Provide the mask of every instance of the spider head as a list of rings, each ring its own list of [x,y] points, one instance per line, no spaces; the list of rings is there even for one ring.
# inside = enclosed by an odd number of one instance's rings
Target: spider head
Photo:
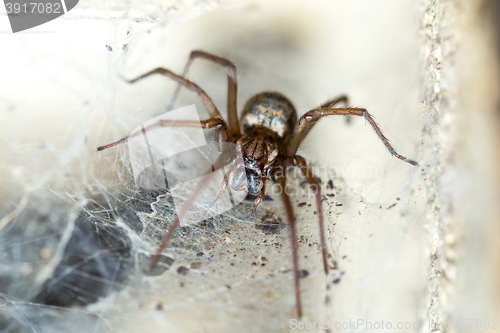
[[[234,189],[242,189],[242,187],[246,185],[247,192],[252,195],[258,195],[262,189],[264,183],[263,179],[268,172],[271,165],[277,157],[278,151],[274,143],[253,137],[248,137],[240,143],[240,150],[243,157],[244,165],[238,164],[233,174],[233,179],[230,186]]]

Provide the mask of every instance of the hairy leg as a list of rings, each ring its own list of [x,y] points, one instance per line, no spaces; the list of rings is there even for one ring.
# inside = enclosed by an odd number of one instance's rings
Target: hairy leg
[[[207,120],[201,121],[179,120],[161,120],[145,128],[140,132],[132,133],[132,134],[117,141],[97,148],[97,151],[101,151],[110,148],[114,147],[118,145],[126,143],[129,139],[137,136],[155,128],[162,127],[199,127],[205,129],[213,128],[218,126],[219,143],[223,142],[227,142],[228,138],[228,131],[225,122],[221,119],[216,118],[212,118]]]
[[[377,134],[381,139],[392,155],[404,161],[413,165],[417,165],[417,162],[398,154],[393,148],[376,123],[366,109],[358,108],[335,108],[331,109],[315,109],[308,112],[301,117],[293,132],[289,143],[287,152],[288,156],[293,156],[295,155],[300,144],[305,136],[315,123],[322,117],[336,115],[351,115],[364,117],[372,126]]]
[[[154,268],[156,265],[163,251],[167,246],[175,231],[180,226],[180,222],[185,216],[194,203],[196,199],[202,191],[214,173],[209,173],[199,181],[190,197],[185,203],[180,212],[174,221],[173,225],[172,225],[163,239],[155,254],[150,263],[150,268]],[[214,168],[217,170],[221,168],[226,162],[227,164],[228,155],[233,154],[229,152],[223,152],[214,164]]]
[[[237,114],[237,79],[236,66],[230,61],[224,58],[220,57],[201,51],[192,51],[181,76],[185,78],[194,59],[199,58],[205,59],[220,65],[226,68],[228,79],[228,97],[227,101],[228,123],[230,130],[237,136],[241,135]],[[181,87],[181,83],[177,87],[169,104],[169,109],[172,109],[174,105]]]
[[[286,213],[290,228],[290,239],[292,250],[293,269],[296,303],[297,312],[299,318],[302,317],[302,312],[301,297],[299,281],[300,277],[299,276],[298,257],[297,246],[297,238],[295,220],[291,203],[288,195],[285,190],[286,184],[286,179],[285,175],[281,175],[277,180],[281,188],[281,195],[285,208]]]
[[[316,181],[312,173],[308,167],[306,162],[304,158],[300,156],[296,155],[294,158],[294,164],[299,167],[299,168],[307,179],[315,193],[316,202],[318,211],[319,224],[320,238],[320,244],[322,251],[324,269],[325,273],[328,273],[327,257],[325,237],[324,230],[324,221],[322,208],[321,199],[320,187]]]
[[[181,85],[194,92],[197,93],[201,100],[204,105],[212,118],[216,118],[223,119],[220,113],[211,99],[206,93],[203,89],[202,89],[196,84],[178,75],[167,69],[161,68],[157,68],[153,70],[142,75],[134,79],[126,81],[132,84],[151,75],[158,74],[168,77],[176,81]]]
[[[347,95],[342,95],[334,99],[328,101],[322,104],[321,107],[322,109],[331,108],[335,105],[339,103],[344,103],[346,106],[348,103],[348,99]]]

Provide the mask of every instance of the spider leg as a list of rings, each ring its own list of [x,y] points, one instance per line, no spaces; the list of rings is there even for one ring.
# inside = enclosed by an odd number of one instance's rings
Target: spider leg
[[[262,178],[263,184],[263,185],[255,201],[252,209],[250,215],[251,219],[254,216],[257,208],[261,203],[264,197],[266,189],[266,178]]]
[[[332,108],[327,109],[315,109],[308,112],[301,117],[293,132],[288,145],[288,156],[294,156],[300,144],[307,133],[312,127],[321,117],[333,115],[348,115],[363,116],[372,126],[377,134],[381,139],[392,155],[404,161],[413,165],[417,165],[417,162],[398,154],[393,148],[376,123],[366,109],[360,108]]]
[[[219,145],[222,151],[222,142],[228,142],[228,131],[227,127],[225,123],[222,119],[216,118],[212,118],[207,120],[202,121],[180,120],[161,120],[145,128],[140,132],[136,132],[115,142],[102,146],[97,148],[97,151],[100,151],[117,146],[118,145],[126,143],[129,139],[135,137],[155,128],[162,127],[196,127],[200,128],[207,129],[218,127],[218,137]]]
[[[228,183],[229,179],[229,176],[233,173],[236,168],[236,167],[234,164],[224,176],[221,187],[220,191],[215,200],[213,201],[212,206],[221,199],[227,188]]]
[[[162,241],[150,263],[150,269],[154,268],[160,258],[161,254],[168,244],[173,235],[176,230],[180,225],[180,220],[184,218],[186,214],[192,206],[199,195],[214,173],[213,172],[208,174],[199,181],[189,199],[186,201],[177,217],[165,236]],[[229,155],[233,154],[229,152],[223,152],[214,164],[214,168],[215,170],[219,169],[226,163]]]
[[[202,89],[196,84],[178,75],[167,69],[161,68],[157,68],[134,79],[125,81],[132,84],[138,81],[151,75],[158,74],[166,76],[176,81],[181,85],[198,94],[202,102],[206,108],[212,118],[216,118],[223,119],[221,115],[213,102],[203,89]]]
[[[295,224],[295,220],[292,207],[289,196],[285,191],[286,181],[286,176],[283,174],[277,178],[280,188],[281,195],[285,208],[290,227],[290,239],[292,250],[293,270],[294,276],[294,280],[296,303],[298,318],[302,317],[302,310],[300,289],[299,282],[299,269],[298,264],[297,241],[296,228]]]
[[[316,181],[312,173],[308,167],[306,162],[304,158],[298,155],[295,155],[293,161],[295,165],[299,167],[299,168],[306,177],[312,188],[315,193],[316,201],[318,212],[319,223],[320,239],[320,244],[322,251],[324,269],[325,273],[328,273],[327,257],[325,237],[324,232],[324,221],[322,208],[321,199],[320,187]]]
[[[331,108],[335,105],[339,103],[344,103],[346,106],[348,103],[348,99],[347,95],[342,95],[334,99],[328,101],[322,104],[320,108],[322,109]]]
[[[236,66],[229,60],[201,51],[192,51],[181,76],[185,78],[194,59],[199,58],[205,59],[218,64],[226,68],[228,79],[228,97],[227,101],[228,119],[229,129],[237,136],[241,135],[237,114],[237,81]],[[179,83],[169,104],[169,109],[173,108],[181,87],[181,84]]]
[[[348,98],[346,95],[342,95],[334,99],[328,101],[324,103],[320,106],[320,109],[327,109],[335,107],[333,106],[339,103],[344,103],[347,107],[348,102]],[[303,137],[307,136],[312,127],[311,125],[310,127],[306,129],[302,135],[302,137]]]

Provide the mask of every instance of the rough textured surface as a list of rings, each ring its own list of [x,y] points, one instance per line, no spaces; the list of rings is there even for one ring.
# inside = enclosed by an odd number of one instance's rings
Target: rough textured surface
[[[422,105],[424,110],[423,149],[425,164],[422,168],[424,174],[427,193],[427,224],[430,242],[429,255],[430,260],[428,275],[430,298],[426,315],[431,322],[431,331],[440,331],[439,322],[444,322],[452,316],[456,284],[456,251],[461,221],[453,204],[457,200],[450,184],[456,180],[456,154],[459,137],[460,113],[457,103],[457,89],[454,66],[457,46],[456,17],[455,9],[451,3],[446,4],[442,1],[423,1],[422,6],[422,26],[423,34],[422,57],[423,61],[422,70],[424,85]]]
[[[464,331],[485,325],[487,319],[493,322],[498,312],[498,298],[493,281],[498,278],[498,266],[491,258],[491,251],[495,252],[494,242],[486,235],[499,232],[494,201],[498,199],[497,182],[498,157],[496,145],[499,136],[494,131],[498,124],[498,116],[494,113],[498,106],[498,98],[495,91],[498,87],[498,62],[495,58],[491,27],[482,18],[484,8],[491,8],[492,4],[477,2],[421,1],[422,46],[421,51],[423,84],[422,105],[424,116],[422,143],[422,152],[425,163],[422,168],[427,194],[427,226],[429,242],[428,282],[429,286],[426,314],[431,324],[427,331],[446,332]]]

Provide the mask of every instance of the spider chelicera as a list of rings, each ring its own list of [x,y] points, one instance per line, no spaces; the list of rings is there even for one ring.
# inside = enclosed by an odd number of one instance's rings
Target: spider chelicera
[[[223,180],[219,198],[229,185],[236,189],[246,182],[247,192],[256,197],[252,211],[252,216],[264,197],[267,181],[272,181],[280,186],[288,222],[290,226],[296,306],[298,317],[302,316],[295,220],[290,198],[284,189],[286,184],[286,170],[298,166],[313,188],[318,209],[319,227],[324,270],[327,275],[329,269],[325,243],[324,227],[320,188],[303,157],[296,154],[299,146],[309,131],[321,117],[335,115],[351,115],[364,117],[372,126],[392,155],[413,165],[418,163],[396,153],[376,123],[366,109],[346,107],[342,108],[333,108],[338,103],[347,103],[347,97],[343,96],[325,103],[319,108],[309,111],[297,120],[296,110],[288,98],[278,92],[263,92],[255,95],[246,103],[239,122],[237,115],[237,78],[235,65],[228,60],[202,51],[192,51],[181,77],[164,68],[158,68],[127,82],[132,83],[154,74],[160,74],[175,80],[179,84],[172,100],[174,101],[182,85],[197,94],[212,118],[203,121],[161,120],[143,130],[144,132],[156,127],[200,127],[206,129],[215,129],[219,150],[223,153],[227,143],[236,144],[236,150],[242,155],[244,164],[233,164]],[[226,122],[209,96],[197,84],[185,79],[190,66],[195,58],[205,59],[220,65],[226,69],[228,78],[228,98],[227,102],[228,118]],[[149,266],[154,267],[175,231],[180,226],[180,221],[198,194],[203,183],[200,183],[184,206],[163,240]],[[136,133],[110,144],[97,148],[100,151],[125,143]]]

